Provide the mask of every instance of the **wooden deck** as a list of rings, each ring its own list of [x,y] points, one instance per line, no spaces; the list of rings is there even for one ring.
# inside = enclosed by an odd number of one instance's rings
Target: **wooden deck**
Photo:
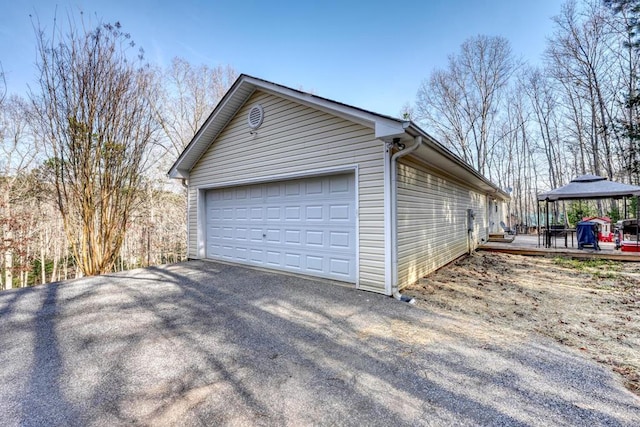
[[[624,252],[615,249],[614,243],[602,242],[599,243],[601,250],[597,251],[591,248],[578,249],[576,240],[573,241],[573,246],[570,238],[568,239],[566,248],[564,237],[552,240],[552,248],[545,248],[542,237],[538,245],[538,235],[517,235],[511,243],[503,242],[488,242],[478,247],[477,251],[489,251],[531,256],[563,257],[581,259],[601,259],[630,262],[640,262],[640,252]]]

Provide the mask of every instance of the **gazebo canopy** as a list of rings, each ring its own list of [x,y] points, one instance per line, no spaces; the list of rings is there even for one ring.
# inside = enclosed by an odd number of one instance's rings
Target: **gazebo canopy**
[[[591,199],[618,198],[636,196],[640,196],[640,186],[636,186],[610,181],[603,177],[592,175],[584,175],[574,179],[568,184],[550,191],[538,194],[537,197],[538,201],[549,201],[568,200]]]

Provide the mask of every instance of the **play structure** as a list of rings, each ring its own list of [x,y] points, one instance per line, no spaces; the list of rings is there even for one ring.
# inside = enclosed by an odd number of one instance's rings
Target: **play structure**
[[[614,234],[615,248],[625,252],[640,252],[640,242],[638,230],[638,219],[625,219],[617,222],[615,227]]]
[[[613,237],[612,222],[610,218],[605,216],[606,217],[586,217],[582,218],[582,222],[587,221],[593,222],[598,224],[599,229],[598,236],[598,240],[601,242],[613,242]]]

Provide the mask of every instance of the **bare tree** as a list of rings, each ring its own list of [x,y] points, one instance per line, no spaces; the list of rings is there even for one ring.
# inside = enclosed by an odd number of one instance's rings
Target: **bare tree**
[[[618,144],[617,151],[622,160],[624,167],[624,174],[633,185],[640,183],[640,123],[640,90],[638,80],[640,68],[640,0],[603,0],[611,12],[610,26],[611,32],[615,35],[609,48],[615,58],[619,68],[620,83],[617,87],[619,96],[614,99],[614,105],[619,107],[616,121],[618,126],[613,129],[617,130],[616,139]]]
[[[447,70],[436,70],[428,80],[424,81],[418,91],[416,106],[418,118],[434,128],[445,143],[461,157],[483,174],[490,175],[491,157],[500,139],[494,133],[494,127],[503,99],[503,94],[517,65],[513,58],[509,42],[504,37],[490,37],[481,35],[467,40],[462,44],[460,52],[454,56],[450,56]]]
[[[562,173],[564,169],[564,165],[562,151],[563,147],[558,134],[559,122],[558,114],[560,110],[558,104],[556,93],[545,74],[539,70],[533,69],[527,73],[525,82],[523,86],[531,103],[538,128],[538,139],[540,147],[546,161],[546,168],[548,172],[548,183],[551,189],[563,184]]]
[[[136,211],[136,219],[127,236],[127,251],[130,252],[137,247],[145,254],[144,259],[139,260],[131,253],[127,254],[127,263],[139,263],[143,265],[164,262],[168,259],[181,259],[186,251],[184,243],[187,237],[186,222],[186,199],[184,190],[179,197],[171,197],[172,193],[181,193],[172,185],[167,185],[165,173],[196,133],[235,80],[238,73],[230,66],[219,65],[212,68],[206,65],[195,66],[181,58],[174,58],[170,66],[158,75],[158,80],[161,84],[160,96],[155,113],[162,130],[162,137],[159,145],[155,147],[156,157],[156,174],[148,174],[140,193],[140,204]],[[121,259],[121,268],[125,265],[125,260]],[[176,224],[175,218],[181,219]],[[159,204],[162,199],[165,203]]]
[[[599,2],[587,1],[580,12],[575,0],[563,4],[561,14],[555,17],[556,31],[549,44],[546,55],[551,75],[561,83],[566,96],[571,102],[571,120],[574,126],[586,132],[590,147],[591,163],[590,170],[597,175],[604,173],[612,180],[614,173],[611,143],[611,136],[613,128],[612,115],[608,108],[611,94],[606,87],[611,87],[612,65],[608,48],[610,34],[606,11]],[[582,111],[584,103],[588,111]]]
[[[134,55],[129,54],[134,44],[119,24],[100,24],[90,31],[83,25],[80,31],[71,18],[67,29],[55,25],[49,38],[39,23],[34,26],[37,38],[37,65],[39,72],[39,93],[31,93],[39,133],[48,148],[49,162],[58,206],[63,220],[64,228],[78,266],[86,276],[98,274],[112,270],[120,250],[145,165],[150,145],[156,142],[157,123],[153,111],[156,95],[152,72],[143,62],[143,53],[141,49]]]
[[[473,154],[468,140],[469,132],[469,125],[463,103],[464,96],[451,73],[441,70],[435,70],[428,80],[423,81],[418,91],[416,105],[416,118],[431,126],[446,145],[470,165],[474,165]]]
[[[0,99],[0,228],[1,234],[0,249],[5,288],[11,288],[13,283],[13,273],[18,267],[15,263],[20,247],[24,247],[26,236],[19,231],[24,229],[24,222],[30,218],[33,212],[25,208],[28,199],[32,196],[31,189],[27,184],[25,178],[37,155],[37,148],[32,143],[26,118],[27,114],[27,106],[24,100],[14,95],[6,99]]]
[[[237,77],[237,72],[230,66],[217,66],[212,68],[206,65],[194,66],[182,58],[174,58],[169,68],[163,73],[162,80],[163,90],[158,115],[166,141],[165,148],[173,162],[186,146]]]

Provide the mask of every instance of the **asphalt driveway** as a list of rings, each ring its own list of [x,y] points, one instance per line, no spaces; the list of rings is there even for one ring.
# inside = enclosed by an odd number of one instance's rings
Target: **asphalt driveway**
[[[0,425],[64,425],[452,425],[640,425],[640,399],[623,388],[618,378],[583,356],[543,338],[498,329],[398,302],[390,298],[307,279],[214,263],[197,261],[0,293]]]

